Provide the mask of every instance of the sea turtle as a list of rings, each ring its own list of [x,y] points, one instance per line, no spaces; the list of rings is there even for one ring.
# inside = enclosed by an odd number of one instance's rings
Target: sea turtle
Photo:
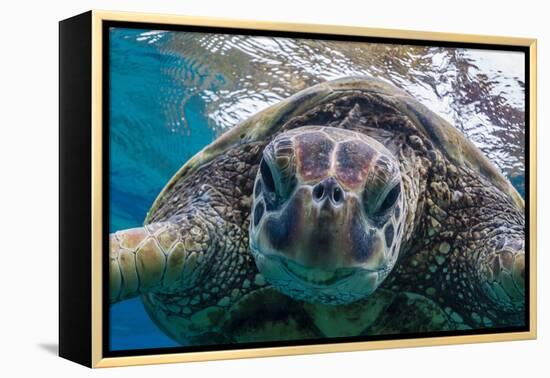
[[[265,109],[234,127],[188,161],[172,178],[153,203],[142,227],[119,231],[110,235],[110,296],[111,304],[140,295],[150,317],[165,333],[182,344],[234,343],[251,341],[282,340],[513,326],[525,324],[524,253],[524,200],[506,179],[460,132],[403,91],[383,81],[367,77],[348,77],[315,85]]]

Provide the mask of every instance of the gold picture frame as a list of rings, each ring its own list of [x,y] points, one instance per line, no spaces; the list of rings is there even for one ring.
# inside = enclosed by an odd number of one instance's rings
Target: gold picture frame
[[[536,39],[413,31],[346,26],[266,22],[154,14],[118,12],[94,10],[60,23],[60,69],[61,185],[62,189],[60,238],[60,355],[91,367],[105,367],[274,356],[410,347],[535,339],[537,334],[536,282],[537,172],[536,166],[537,44]],[[526,158],[528,173],[528,236],[529,245],[528,256],[528,331],[418,338],[256,348],[109,357],[105,357],[103,324],[104,304],[104,252],[105,238],[103,196],[105,188],[103,184],[105,136],[103,132],[104,98],[103,78],[105,66],[104,56],[105,22],[120,22],[162,25],[178,25],[277,32],[319,33],[340,36],[351,36],[434,42],[448,42],[481,45],[519,46],[527,49],[529,66],[525,68],[528,84],[526,119],[528,126],[528,154]],[[89,145],[89,169],[83,173],[87,178],[81,184],[85,194],[76,191],[79,186],[63,189],[68,176],[77,168],[63,162],[75,151],[65,146],[64,141],[74,140],[77,130],[68,130],[75,121],[89,121],[89,128],[84,127],[80,138]],[[89,70],[89,78],[82,78],[84,71],[67,74],[69,62],[81,48],[88,49],[81,58]],[[67,207],[83,195],[90,195],[81,217],[90,217],[81,225],[70,220],[79,216]],[[68,92],[74,80],[83,80],[82,93],[90,96],[84,99]],[[86,234],[86,238],[67,239],[67,234],[75,227],[81,227],[79,232]],[[70,256],[78,245],[85,250],[83,257]],[[75,351],[80,340],[85,345],[89,340],[89,346]],[[76,312],[75,306],[90,314],[86,317]],[[83,290],[81,302],[76,301],[77,290]],[[79,318],[78,323],[69,325],[69,318]],[[84,109],[81,113],[75,115],[69,109]],[[83,34],[82,40],[78,40],[78,32]],[[89,282],[87,286],[78,280]]]

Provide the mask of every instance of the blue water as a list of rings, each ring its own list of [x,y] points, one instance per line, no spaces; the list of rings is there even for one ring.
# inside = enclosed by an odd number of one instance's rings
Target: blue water
[[[165,41],[161,38],[153,44],[137,40],[145,30],[111,29],[110,74],[111,81],[110,94],[110,232],[122,229],[141,226],[148,210],[159,192],[177,169],[204,146],[214,139],[215,135],[204,120],[204,101],[198,96],[185,103],[183,110],[188,123],[193,126],[193,132],[171,126],[164,107],[184,89],[162,74],[166,60],[157,50]],[[110,346],[112,350],[165,347],[177,345],[153,324],[146,313],[140,299],[136,298],[112,306],[110,314],[111,330]],[[171,58],[170,63],[177,66],[186,64],[183,60]]]
[[[184,162],[226,130],[255,112],[307,86],[343,74],[370,74],[386,79],[406,89],[435,111],[450,120],[473,140],[511,180],[524,196],[523,156],[520,152],[524,146],[523,85],[519,76],[524,68],[511,65],[515,60],[508,56],[502,61],[493,52],[432,49],[419,52],[417,47],[394,51],[388,56],[380,46],[362,45],[366,51],[354,56],[345,45],[322,45],[311,41],[211,35],[114,28],[110,33],[110,231],[141,226],[148,209],[165,184]],[[110,310],[110,349],[115,350],[164,347],[177,345],[152,323],[138,298],[113,305]],[[461,82],[470,82],[469,93],[447,89],[441,75],[458,75],[465,72]],[[304,57],[313,53],[330,57],[312,65],[304,62]],[[412,58],[430,63],[421,65],[423,71],[414,71],[417,65],[409,63]],[[497,117],[511,111],[520,114],[512,120]],[[501,72],[513,72],[508,77]],[[495,105],[487,109],[486,103]]]

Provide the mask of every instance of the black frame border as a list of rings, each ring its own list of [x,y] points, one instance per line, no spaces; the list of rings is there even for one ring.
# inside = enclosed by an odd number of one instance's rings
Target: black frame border
[[[91,226],[92,219],[91,170],[92,161],[91,120],[92,77],[91,73],[92,57],[92,13],[90,11],[59,22],[59,189],[59,334],[59,356],[87,366],[92,365],[92,307],[91,303],[92,279],[90,264],[92,253],[92,243]]]
[[[109,347],[110,336],[109,295],[108,275],[103,274],[102,291],[102,358],[199,352],[296,346],[392,340],[419,339],[454,336],[483,335],[530,331],[530,295],[531,291],[530,282],[530,166],[531,94],[531,75],[530,46],[425,40],[418,39],[348,35],[340,35],[325,33],[314,33],[204,26],[182,25],[142,22],[102,20],[102,27],[102,132],[103,154],[102,158],[103,186],[102,211],[103,215],[102,226],[103,241],[102,272],[109,272],[109,260],[107,251],[109,250],[109,210],[110,148],[109,142],[110,94],[109,60],[110,56],[110,35],[109,31],[111,27],[135,29],[146,29],[186,32],[193,32],[290,38],[318,39],[356,42],[475,49],[524,52],[525,70],[525,218],[526,222],[525,233],[525,263],[527,268],[525,276],[525,326],[480,329],[459,331],[451,331],[348,337],[286,341],[227,344],[157,348],[143,348],[111,351]]]

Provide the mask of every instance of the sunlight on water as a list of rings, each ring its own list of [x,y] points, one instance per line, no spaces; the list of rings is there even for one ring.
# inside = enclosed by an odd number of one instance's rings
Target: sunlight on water
[[[467,135],[503,172],[523,195],[524,191],[525,93],[523,54],[498,51],[326,41],[248,36],[171,32],[130,29],[111,29],[110,61],[111,89],[110,149],[111,157],[110,186],[110,232],[141,225],[151,204],[164,185],[183,163],[222,133],[253,114],[304,88],[327,80],[349,75],[370,75],[392,83],[405,90]],[[111,310],[111,349],[125,349],[175,346],[148,318],[138,298],[114,306]]]
[[[192,63],[184,67],[171,68],[168,72],[185,87],[187,94],[198,94],[205,100],[210,127],[219,133],[260,110],[304,88],[323,81],[351,75],[370,75],[390,82],[405,90],[463,132],[508,176],[522,176],[524,140],[524,53],[516,53],[482,50],[344,42],[229,35],[225,36],[190,33],[170,33],[170,41],[160,49],[163,54],[179,56]],[[186,101],[180,97],[174,101]],[[178,118],[185,120],[181,113]]]

